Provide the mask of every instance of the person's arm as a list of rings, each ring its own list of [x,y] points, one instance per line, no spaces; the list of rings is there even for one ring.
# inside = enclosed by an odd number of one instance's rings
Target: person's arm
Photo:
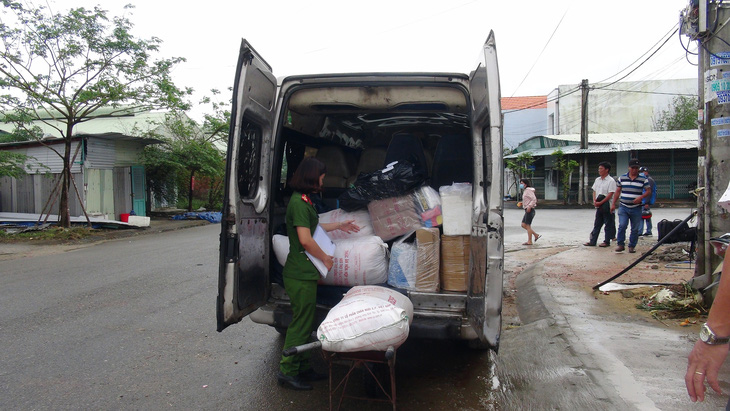
[[[360,231],[360,227],[353,223],[356,220],[347,220],[347,221],[327,223],[320,223],[320,225],[325,231],[329,232],[335,230],[339,230],[343,231],[347,233],[358,232]]]
[[[633,200],[633,203],[636,204],[641,204],[644,200],[646,198],[650,196],[652,191],[651,187],[649,186],[647,186],[641,196],[638,197]]]
[[[616,208],[616,204],[620,198],[621,188],[622,187],[618,186],[617,185],[616,190],[613,194],[613,200],[611,203],[611,210],[612,214],[614,212]]]
[[[333,265],[333,258],[325,253],[319,246],[313,238],[309,227],[296,226],[297,235],[303,248],[313,256],[323,262],[329,271]]]
[[[688,358],[688,364],[685,376],[685,382],[691,401],[703,401],[705,392],[704,378],[714,391],[721,395],[721,390],[718,380],[719,369],[727,357],[729,348],[729,344],[710,345],[698,339]],[[712,331],[720,337],[730,336],[730,257],[723,260],[722,272],[719,286],[707,319],[707,324]]]

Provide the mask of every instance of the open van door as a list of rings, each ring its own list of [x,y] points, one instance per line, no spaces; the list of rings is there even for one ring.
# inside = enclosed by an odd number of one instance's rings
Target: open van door
[[[471,324],[477,332],[482,342],[497,350],[501,331],[501,320],[504,260],[503,197],[502,122],[499,75],[494,34],[492,30],[485,43],[477,66],[470,76],[470,91],[472,102],[471,126],[474,134],[478,136],[481,144],[476,143],[474,148],[479,148],[474,160],[481,158],[481,166],[475,170],[474,207],[478,210],[477,217],[471,236],[471,265],[468,290],[467,311]]]
[[[226,166],[224,202],[220,242],[219,273],[219,283],[217,301],[217,328],[220,332],[229,325],[236,323],[266,302],[269,290],[269,208],[271,164],[271,145],[277,84],[271,68],[244,38],[241,45],[234,84]]]

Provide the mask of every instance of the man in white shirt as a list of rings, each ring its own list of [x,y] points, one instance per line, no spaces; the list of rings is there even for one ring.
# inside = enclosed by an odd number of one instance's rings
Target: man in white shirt
[[[596,210],[593,230],[590,235],[590,241],[583,244],[586,246],[596,246],[601,229],[605,224],[604,235],[605,233],[604,241],[598,246],[603,247],[609,247],[611,239],[615,236],[616,232],[615,219],[610,206],[613,197],[617,187],[616,182],[609,174],[611,169],[611,162],[604,161],[599,164],[598,169],[599,177],[597,177],[592,187],[593,193],[593,204]]]

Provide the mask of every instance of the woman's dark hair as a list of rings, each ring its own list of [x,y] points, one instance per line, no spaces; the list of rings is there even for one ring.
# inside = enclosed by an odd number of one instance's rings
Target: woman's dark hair
[[[321,175],[326,173],[326,167],[323,162],[313,157],[306,157],[301,162],[294,173],[289,183],[290,187],[295,190],[304,194],[308,194],[318,192],[321,190],[319,179]]]
[[[526,179],[524,178],[519,180],[521,181],[519,182],[524,183],[525,187],[531,187],[531,184],[529,179]]]
[[[611,163],[607,161],[603,161],[599,163],[599,167],[600,166],[604,167],[607,171],[610,171],[612,167],[611,168]]]

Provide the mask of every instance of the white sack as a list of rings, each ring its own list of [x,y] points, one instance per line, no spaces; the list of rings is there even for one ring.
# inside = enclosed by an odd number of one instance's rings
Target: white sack
[[[279,263],[284,266],[290,249],[290,245],[288,237],[283,235],[275,234],[272,239],[273,250],[276,258]]]
[[[319,215],[319,224],[326,223],[340,222],[354,220],[354,224],[361,229],[357,232],[347,233],[341,230],[334,230],[327,233],[332,240],[337,240],[370,236],[374,235],[373,228],[369,213],[365,210],[361,210],[352,212],[348,212],[341,209],[336,209]]]
[[[351,289],[336,306],[332,308],[317,330],[317,334],[324,350],[332,352],[379,351],[386,351],[389,346],[398,347],[407,339],[413,315],[413,304],[406,296],[388,288],[376,286],[359,286]]]
[[[381,284],[387,282],[388,264],[388,246],[378,236],[369,236],[335,241],[336,249],[333,257],[334,265],[325,278],[320,281],[321,284],[332,285],[352,286],[359,285]]]

